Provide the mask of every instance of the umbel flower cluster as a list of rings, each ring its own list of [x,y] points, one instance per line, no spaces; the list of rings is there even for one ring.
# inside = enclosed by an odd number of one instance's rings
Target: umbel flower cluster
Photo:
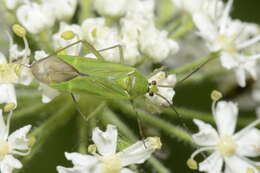
[[[190,171],[212,173],[260,173],[260,132],[259,128],[260,118],[260,85],[258,74],[260,74],[260,30],[258,25],[232,18],[233,0],[224,1],[218,0],[137,0],[1,0],[0,13],[0,92],[0,173],[40,172],[39,168],[44,168],[42,172],[75,173],[116,173],[151,172],[166,173]],[[238,118],[238,104],[242,109],[242,117]]]

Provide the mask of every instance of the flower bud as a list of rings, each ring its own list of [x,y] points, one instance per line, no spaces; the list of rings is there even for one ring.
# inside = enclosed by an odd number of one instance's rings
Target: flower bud
[[[8,112],[12,111],[16,108],[16,104],[14,103],[9,103],[5,105],[3,110],[5,111],[3,112]]]
[[[18,36],[21,37],[25,37],[26,36],[26,32],[25,28],[18,24],[14,24],[12,27],[13,32]]]
[[[89,145],[88,148],[88,152],[92,154],[95,154],[97,150],[97,148],[95,144],[91,144],[93,145]]]
[[[222,93],[216,90],[213,90],[211,94],[211,98],[213,101],[217,101],[222,98]]]
[[[198,169],[197,162],[193,159],[189,159],[187,162],[187,166],[191,169],[193,170],[197,170]]]

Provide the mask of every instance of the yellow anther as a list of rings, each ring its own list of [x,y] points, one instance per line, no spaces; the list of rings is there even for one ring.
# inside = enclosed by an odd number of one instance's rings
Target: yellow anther
[[[92,154],[95,154],[97,150],[97,148],[95,144],[91,144],[93,145],[89,145],[88,148],[88,152]]]
[[[25,37],[26,36],[26,32],[25,28],[18,24],[14,24],[12,27],[13,32],[18,36],[21,37]]]
[[[14,103],[9,103],[5,105],[3,110],[5,111],[3,112],[9,112],[15,109],[16,108],[16,104]]]
[[[246,173],[255,173],[254,169],[252,168],[247,168],[246,171]]]
[[[186,163],[189,168],[193,170],[197,170],[198,168],[197,162],[193,159],[188,159]]]
[[[70,31],[66,31],[61,34],[61,38],[63,38],[65,40],[70,40],[74,38],[75,37],[75,33],[73,31],[69,30]]]
[[[162,145],[160,138],[161,137],[149,137],[148,139],[147,137],[148,143],[148,147],[150,145],[152,149],[160,149]]]
[[[36,142],[36,138],[33,136],[32,135],[29,139],[28,143],[28,147],[31,148]]]
[[[222,98],[222,93],[216,90],[213,90],[211,94],[211,98],[213,101],[217,101]]]
[[[0,140],[0,158],[1,158],[5,155],[9,153],[10,152],[9,148],[10,150],[8,143],[6,141],[2,140]]]

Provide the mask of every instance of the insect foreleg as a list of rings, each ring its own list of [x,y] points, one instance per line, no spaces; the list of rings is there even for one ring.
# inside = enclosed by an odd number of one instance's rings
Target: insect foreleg
[[[124,57],[122,45],[118,44],[107,48],[106,48],[98,50],[99,52],[108,50],[112,49],[117,48],[119,49],[120,63],[123,64],[124,64]]]

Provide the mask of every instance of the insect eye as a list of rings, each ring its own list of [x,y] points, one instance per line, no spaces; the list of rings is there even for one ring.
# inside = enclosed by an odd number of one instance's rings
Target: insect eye
[[[151,82],[152,85],[156,85],[157,83],[155,80]]]
[[[153,92],[149,92],[149,96],[152,96],[150,97],[154,96],[154,93]]]

